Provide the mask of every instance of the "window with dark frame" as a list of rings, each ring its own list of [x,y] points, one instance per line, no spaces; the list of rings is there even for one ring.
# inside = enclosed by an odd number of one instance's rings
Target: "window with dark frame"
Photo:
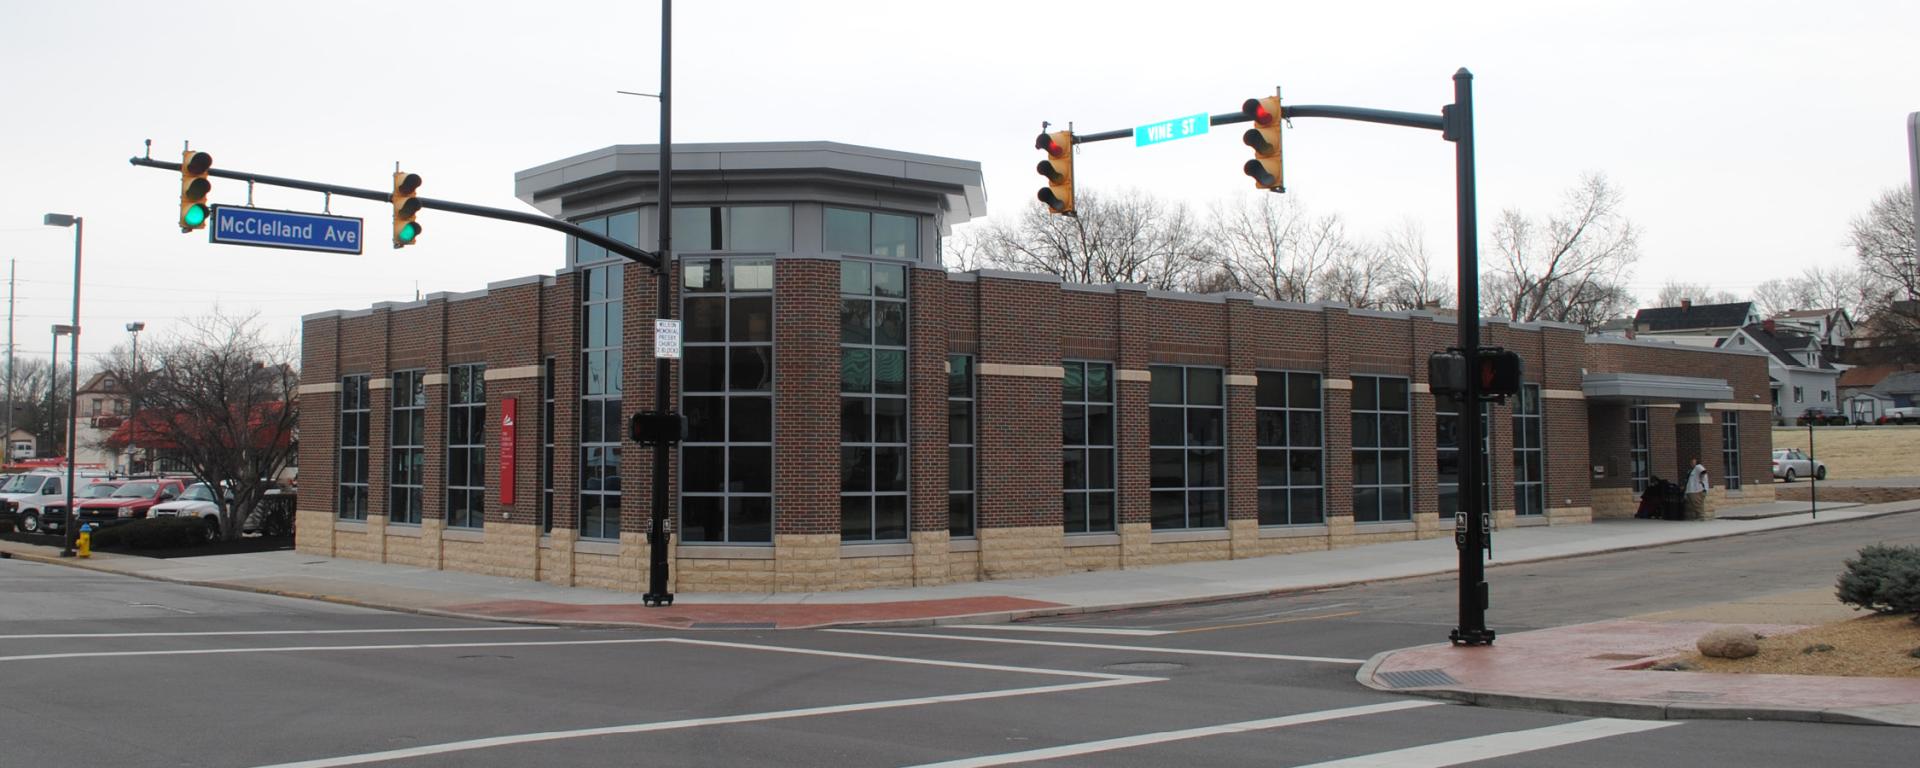
[[[543,361],[542,384],[542,413],[541,420],[542,448],[540,469],[541,485],[540,518],[543,533],[550,533],[553,527],[555,451],[555,425],[557,378],[557,362],[555,357],[548,357]]]
[[[842,541],[905,541],[908,535],[907,326],[907,267],[902,264],[845,260],[841,262],[841,471]]]
[[[701,258],[682,261],[683,353],[686,359],[681,367],[683,409],[688,419],[688,436],[681,446],[681,529],[684,542],[763,544],[773,541],[773,384],[775,373],[773,338],[773,262],[765,258]]]
[[[1109,533],[1116,530],[1116,419],[1114,406],[1115,392],[1112,363],[1069,360],[1063,363],[1062,424],[1063,490],[1063,524],[1065,533]]]
[[[1722,423],[1721,428],[1723,463],[1722,487],[1727,491],[1736,491],[1741,489],[1739,425],[1739,414],[1736,410],[1722,411]]]
[[[1643,405],[1635,405],[1628,408],[1629,446],[1630,468],[1633,492],[1637,497],[1645,492],[1649,483],[1651,466],[1649,432],[1648,426],[1649,416],[1648,408]]]
[[[1152,529],[1224,528],[1226,521],[1225,486],[1226,481],[1224,375],[1221,368],[1151,365],[1149,423],[1151,523]]]
[[[969,538],[976,536],[975,476],[975,375],[972,355],[948,355],[948,454],[949,486],[948,490],[949,536],[953,538]]]
[[[343,376],[339,396],[339,493],[337,514],[340,519],[353,520],[365,520],[368,513],[368,495],[370,440],[370,413],[369,376],[364,374]]]
[[[1320,374],[1304,372],[1261,371],[1256,373],[1255,407],[1257,456],[1258,518],[1260,526],[1324,524],[1323,487],[1323,416]]]
[[[480,528],[484,525],[485,497],[485,443],[487,427],[485,380],[486,364],[463,364],[450,367],[448,381],[447,494],[447,527],[452,528]]]
[[[1458,400],[1444,395],[1435,395],[1436,434],[1437,498],[1439,516],[1445,520],[1455,517],[1459,502],[1459,443]],[[1490,404],[1483,402],[1481,410],[1482,455],[1490,459],[1481,463],[1482,475],[1482,500],[1491,507],[1491,453]]]
[[[1545,491],[1543,425],[1543,414],[1540,385],[1523,384],[1512,405],[1513,427],[1513,457],[1515,486],[1514,497],[1516,516],[1539,516],[1545,514]]]
[[[1356,523],[1411,521],[1410,408],[1408,379],[1401,377],[1353,376],[1351,424],[1353,471],[1353,516]]]
[[[390,391],[392,402],[390,416],[390,480],[389,522],[396,524],[418,525],[422,521],[424,501],[426,396],[423,370],[394,371]]]
[[[620,461],[624,431],[622,423],[624,288],[624,264],[616,261],[584,266],[579,271],[582,297],[580,323],[581,353],[580,375],[579,490],[578,532],[582,539],[618,540],[619,536],[621,499]]]

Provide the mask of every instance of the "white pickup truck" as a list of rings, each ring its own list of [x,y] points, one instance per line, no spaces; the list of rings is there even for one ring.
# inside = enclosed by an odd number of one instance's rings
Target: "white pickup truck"
[[[1887,408],[1876,422],[1878,424],[1903,424],[1920,423],[1920,406],[1910,406],[1906,407],[1893,407]]]

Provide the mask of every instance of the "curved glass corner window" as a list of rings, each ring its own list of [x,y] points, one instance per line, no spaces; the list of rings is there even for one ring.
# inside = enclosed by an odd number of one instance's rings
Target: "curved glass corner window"
[[[833,208],[825,208],[823,218],[823,250],[858,255],[871,255],[910,260],[918,258],[918,221],[916,216]]]
[[[841,261],[841,411],[842,541],[894,541],[908,538],[907,331],[904,265]],[[900,288],[897,296],[890,293],[894,284]]]
[[[774,352],[772,333],[771,259],[737,257],[733,258],[698,258],[684,263],[689,293],[682,298],[682,315],[688,319],[684,364],[680,366],[683,409],[688,421],[688,436],[681,445],[681,540],[690,543],[765,544],[773,542],[772,457]]]

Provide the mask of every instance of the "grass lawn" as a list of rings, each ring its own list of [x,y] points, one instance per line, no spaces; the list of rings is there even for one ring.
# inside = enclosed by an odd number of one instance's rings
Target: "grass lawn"
[[[1827,466],[1830,480],[1920,476],[1920,426],[1880,426],[1876,427],[1815,427],[1813,439],[1816,458]],[[1804,451],[1808,449],[1808,428],[1774,428],[1772,437],[1774,448],[1798,447]]]

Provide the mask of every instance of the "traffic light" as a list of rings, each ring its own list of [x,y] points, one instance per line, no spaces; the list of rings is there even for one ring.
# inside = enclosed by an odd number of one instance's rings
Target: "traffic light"
[[[1279,98],[1275,96],[1257,99],[1247,99],[1243,105],[1243,113],[1252,119],[1255,125],[1243,133],[1243,142],[1254,150],[1255,158],[1244,163],[1244,172],[1255,180],[1257,188],[1284,193],[1284,185],[1281,152],[1281,120],[1283,116]]]
[[[1075,216],[1073,180],[1073,137],[1070,131],[1038,134],[1034,147],[1045,152],[1047,157],[1037,164],[1037,172],[1048,180],[1048,186],[1038,191],[1038,199],[1046,205],[1051,213]]]
[[[1522,360],[1516,352],[1495,347],[1478,350],[1476,374],[1479,378],[1479,393],[1484,397],[1502,397],[1516,395],[1520,392],[1522,376]]]
[[[181,184],[179,225],[183,234],[204,227],[211,214],[207,199],[211,186],[208,176],[212,162],[211,154],[185,149],[181,166],[182,180]]]
[[[396,171],[393,175],[393,192],[390,199],[393,207],[393,244],[396,249],[412,244],[423,229],[415,219],[422,205],[417,196],[417,191],[423,181],[418,174]]]

